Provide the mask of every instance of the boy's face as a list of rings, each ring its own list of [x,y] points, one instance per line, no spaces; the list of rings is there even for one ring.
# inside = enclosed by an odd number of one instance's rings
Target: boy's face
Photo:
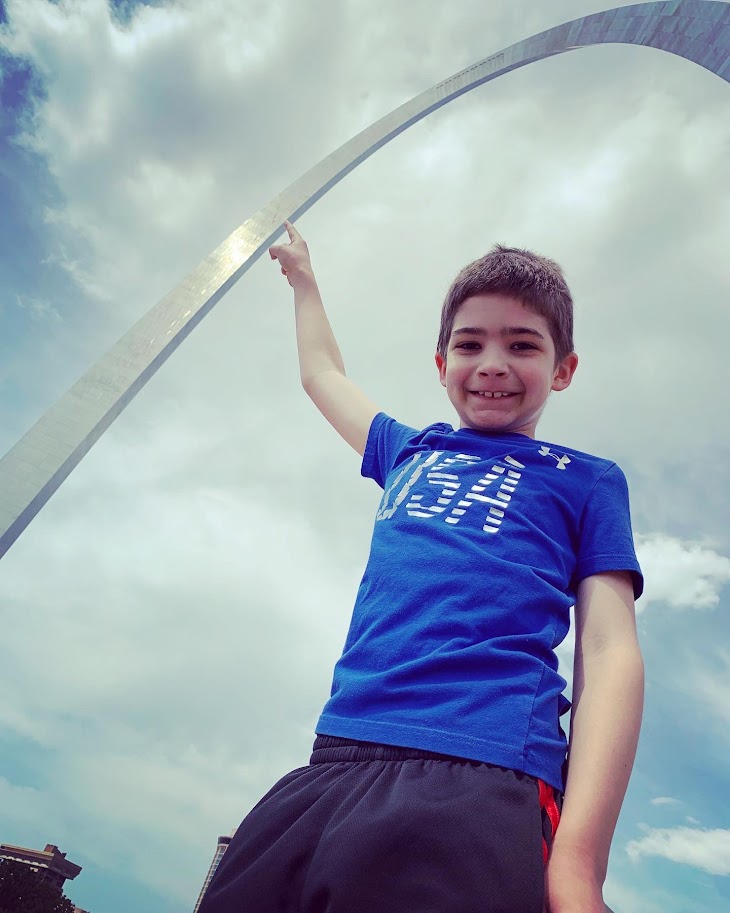
[[[555,348],[547,320],[524,306],[518,299],[497,292],[472,296],[463,302],[455,316],[445,360],[437,353],[436,360],[441,382],[461,419],[460,427],[493,432],[518,432],[534,438],[537,423],[551,390],[562,390],[569,386],[578,361],[574,352],[556,364]],[[503,394],[499,397],[484,394]]]

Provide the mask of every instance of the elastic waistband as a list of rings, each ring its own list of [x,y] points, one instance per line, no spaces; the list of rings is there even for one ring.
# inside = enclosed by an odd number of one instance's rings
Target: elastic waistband
[[[333,736],[317,735],[310,760],[310,764],[329,763],[341,761],[365,761],[440,760],[466,764],[492,766],[485,763],[440,753],[352,740]]]

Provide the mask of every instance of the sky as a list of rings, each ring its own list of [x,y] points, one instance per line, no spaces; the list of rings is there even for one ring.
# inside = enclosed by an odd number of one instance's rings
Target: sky
[[[646,710],[636,766],[616,833],[604,896],[617,913],[720,913],[730,900],[730,586],[728,384],[730,205],[730,86],[694,64],[652,49],[610,46],[575,51],[504,76],[439,110],[375,154],[299,219],[349,374],[383,410],[412,426],[456,420],[433,364],[441,301],[457,270],[498,242],[536,250],[562,263],[575,298],[579,368],[570,390],[552,397],[538,431],[540,438],[617,460],[629,479],[635,535],[648,584],[636,611],[647,676]],[[179,913],[192,910],[220,834],[227,834],[280,776],[306,762],[365,562],[380,489],[359,475],[359,460],[320,417],[299,386],[290,289],[275,264],[262,257],[161,369],[74,471],[3,559],[0,582],[0,841],[34,847],[55,843],[84,869],[66,894],[92,913]],[[410,0],[216,0],[149,3],[100,0],[5,0],[0,5],[0,451],[4,453],[120,336],[244,220],[320,159],[389,110],[466,66],[539,31],[610,6],[599,0]],[[570,680],[571,645],[560,647],[561,671]]]

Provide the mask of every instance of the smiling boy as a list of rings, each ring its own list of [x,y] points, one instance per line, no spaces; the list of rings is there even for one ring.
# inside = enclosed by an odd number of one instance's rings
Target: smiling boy
[[[578,364],[572,341],[572,299],[558,265],[530,252],[500,247],[461,271],[444,302],[436,359],[439,377],[460,419],[459,429],[440,422],[418,431],[383,414],[348,378],[322,304],[304,240],[288,222],[289,244],[270,249],[293,288],[302,385],[325,417],[363,458],[362,473],[384,487],[370,552],[331,692],[318,723],[311,763],[282,778],[243,821],[219,868],[200,913],[542,913],[604,913],[602,894],[611,840],[636,751],[643,695],[643,665],[636,635],[634,601],[643,584],[633,545],[625,479],[615,463],[535,439],[536,426],[550,393],[567,389]],[[553,650],[566,636],[575,604],[576,642],[569,762],[559,718],[569,707]]]
[[[436,361],[441,381],[461,421],[461,426],[486,431],[516,432],[534,438],[537,423],[550,392],[567,389],[577,365],[577,356],[572,351],[558,356],[546,318],[529,310],[518,299],[502,293],[493,292],[474,295],[464,300],[455,316],[449,340],[443,340],[447,351],[437,351]]]

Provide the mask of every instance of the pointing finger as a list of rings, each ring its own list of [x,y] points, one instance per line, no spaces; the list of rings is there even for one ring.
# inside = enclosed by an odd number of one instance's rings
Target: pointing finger
[[[290,241],[293,242],[300,237],[298,232],[290,221],[284,220],[284,225],[287,231]]]

